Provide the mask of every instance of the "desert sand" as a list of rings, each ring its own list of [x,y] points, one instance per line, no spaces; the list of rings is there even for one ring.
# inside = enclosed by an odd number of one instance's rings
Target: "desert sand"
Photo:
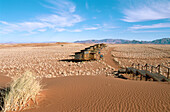
[[[52,79],[44,79],[42,83],[46,84],[44,94],[45,92],[45,99],[40,102],[39,106],[33,109],[24,112],[50,112],[63,111],[67,112],[78,111],[88,112],[92,111],[99,112],[108,111],[123,112],[145,112],[143,111],[152,112],[150,111],[159,112],[166,112],[170,111],[170,88],[169,84],[160,83],[152,82],[127,81],[120,79],[114,79],[113,77],[95,76],[75,76],[71,77],[64,77]]]
[[[12,78],[2,75],[0,75],[0,86],[1,88],[5,87],[10,83],[11,79]]]
[[[134,59],[140,61],[141,57],[136,56],[131,57],[132,55],[123,50],[125,45],[110,45],[104,50],[102,52],[104,55],[104,59],[96,61],[90,61],[79,63],[63,61],[61,60],[74,58],[69,56],[82,49],[89,46],[89,44],[63,44],[63,46],[56,44],[48,46],[43,46],[29,45],[9,47],[1,47],[0,52],[0,61],[2,62],[0,65],[0,87],[2,87],[9,83],[12,77],[16,75],[20,74],[26,70],[30,70],[34,72],[38,77],[42,78],[42,83],[44,86],[43,90],[38,98],[39,100],[39,105],[34,105],[32,109],[23,110],[26,112],[71,112],[75,111],[90,112],[101,112],[105,111],[114,112],[152,112],[150,111],[159,112],[166,112],[170,111],[170,87],[169,83],[165,82],[139,81],[118,79],[113,77],[112,74],[113,71],[118,69],[123,66],[127,59],[121,63],[121,58],[120,51],[125,53],[130,54],[131,61]],[[169,46],[165,46],[163,54],[161,50],[157,50],[154,52],[158,52],[162,55],[159,56],[151,55],[148,57],[144,57],[147,55],[143,55],[142,62],[144,59],[148,60],[154,56],[159,59],[159,63],[169,62],[168,53]],[[155,46],[149,45],[149,47],[154,47],[155,49]],[[116,54],[113,56],[114,52],[118,52]],[[139,45],[136,45],[138,49]],[[135,53],[132,50],[131,53]],[[145,47],[148,47],[146,44]]]
[[[86,112],[101,112],[106,111],[111,112],[115,111],[116,112],[145,112],[143,111],[150,112],[152,111],[157,112],[166,112],[170,111],[170,88],[169,84],[165,83],[139,81],[137,81],[118,79],[108,76],[109,77],[101,76],[72,76],[68,77],[52,78],[50,79],[44,78],[42,83],[44,84],[44,89],[39,97],[39,105],[34,105],[32,109],[28,109],[23,112],[75,112],[79,111]],[[6,77],[2,77],[7,79],[1,79],[1,85],[6,83],[10,81],[10,79]]]

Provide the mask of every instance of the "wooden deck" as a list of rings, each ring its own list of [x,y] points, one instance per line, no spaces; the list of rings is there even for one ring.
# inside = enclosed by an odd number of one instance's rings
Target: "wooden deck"
[[[170,81],[169,76],[169,68],[161,65],[159,65],[156,67],[147,64],[143,66],[142,65],[141,70],[139,66],[141,64],[136,65],[135,67],[133,63],[132,66],[133,67],[129,67],[121,69],[118,70],[118,74],[132,74],[133,80],[135,76],[136,77],[141,79],[140,80],[146,79],[145,80],[145,81],[150,80],[152,79],[153,81],[164,82],[168,82]],[[167,68],[167,77],[165,77],[165,76],[161,74],[160,67],[164,67]],[[156,72],[152,70],[154,69],[152,68],[156,68]],[[150,67],[151,69],[148,68]]]
[[[140,70],[135,68],[130,67],[125,70],[128,70],[124,73],[128,73],[131,74],[129,73],[136,75],[136,76],[141,75],[142,76],[141,81],[143,77],[144,78],[145,78],[146,81],[151,78],[155,81],[160,81],[158,82],[165,81],[169,81],[166,77],[158,73],[152,73],[148,71],[144,70]]]

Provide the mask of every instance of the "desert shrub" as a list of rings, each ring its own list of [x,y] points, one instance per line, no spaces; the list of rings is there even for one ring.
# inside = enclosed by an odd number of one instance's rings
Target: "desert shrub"
[[[24,74],[19,77],[14,78],[12,82],[11,83],[8,88],[4,89],[1,92],[1,99],[0,97],[1,103],[1,108],[3,112],[10,111],[17,111],[22,110],[27,107],[29,102],[32,101],[34,102],[32,103],[37,103],[36,101],[36,97],[39,93],[40,92],[42,87],[40,83],[41,82],[39,78],[38,80],[31,72],[25,72]]]

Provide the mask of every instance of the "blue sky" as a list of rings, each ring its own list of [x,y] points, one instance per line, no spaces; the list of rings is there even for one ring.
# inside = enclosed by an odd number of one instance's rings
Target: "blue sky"
[[[170,37],[170,0],[0,0],[0,43],[13,42],[56,42],[60,41],[65,42],[72,42],[77,40],[100,39],[110,39],[147,40],[151,40]]]

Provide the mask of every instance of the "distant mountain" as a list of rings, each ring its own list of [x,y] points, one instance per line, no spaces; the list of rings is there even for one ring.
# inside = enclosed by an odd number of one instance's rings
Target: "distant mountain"
[[[75,41],[75,43],[105,43],[120,44],[170,44],[170,38],[161,38],[163,39],[159,39],[151,41],[142,41],[134,40],[130,41],[130,40],[116,39],[109,39],[95,40],[91,40],[79,41]]]
[[[162,38],[164,39],[160,39],[154,40],[153,39],[152,44],[170,44],[170,38]]]
[[[130,40],[117,39],[105,39],[101,40],[91,40],[79,41],[75,41],[75,43],[110,43],[121,44],[129,41]]]

